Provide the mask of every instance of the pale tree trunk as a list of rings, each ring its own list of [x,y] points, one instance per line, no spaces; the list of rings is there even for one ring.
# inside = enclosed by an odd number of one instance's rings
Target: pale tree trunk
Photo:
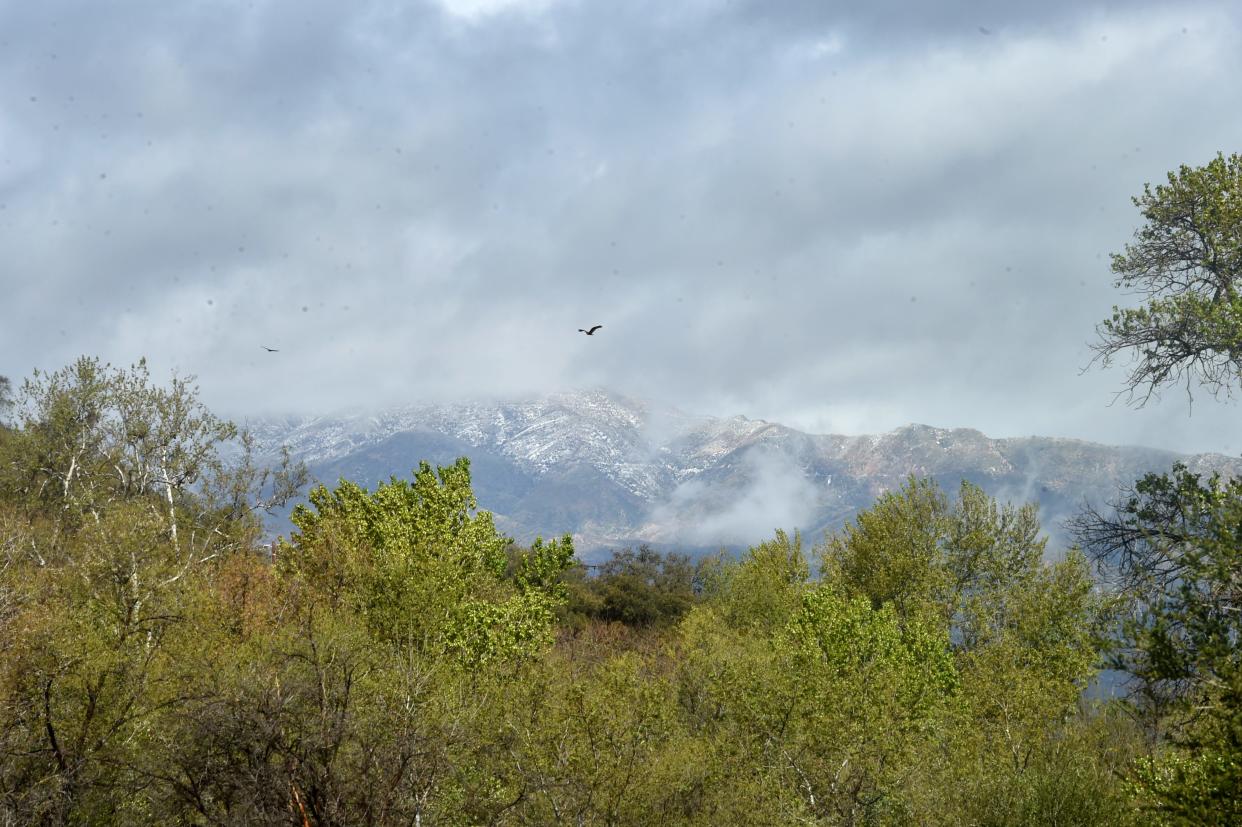
[[[173,488],[168,466],[168,456],[166,447],[162,453],[162,473],[166,499],[171,537],[175,551],[180,552],[179,548]]]

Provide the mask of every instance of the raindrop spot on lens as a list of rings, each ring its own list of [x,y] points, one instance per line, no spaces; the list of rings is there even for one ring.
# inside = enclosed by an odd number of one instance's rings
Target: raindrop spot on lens
[[[309,309],[308,306],[304,305],[301,309],[303,313],[307,313]]]

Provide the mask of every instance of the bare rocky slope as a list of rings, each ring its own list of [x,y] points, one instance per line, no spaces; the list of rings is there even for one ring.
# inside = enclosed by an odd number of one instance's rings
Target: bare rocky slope
[[[950,491],[967,479],[1005,501],[1038,502],[1055,551],[1067,542],[1059,524],[1089,501],[1099,505],[1118,498],[1120,490],[1148,471],[1166,471],[1179,459],[1198,472],[1242,473],[1242,460],[1215,454],[1187,456],[1141,447],[1115,447],[1067,439],[1037,437],[992,439],[975,430],[909,425],[884,434],[864,436],[816,435],[760,420],[695,416],[599,390],[555,395],[520,402],[412,406],[371,415],[266,420],[250,423],[261,443],[272,448],[284,444],[309,465],[313,477],[331,485],[340,477],[370,486],[393,475],[408,476],[421,459],[442,465],[468,455],[479,506],[494,512],[502,529],[519,540],[572,533],[580,553],[589,558],[615,547],[644,543],[694,552],[741,547],[771,535],[776,528],[800,529],[813,541],[836,529],[885,491],[899,486],[909,475],[932,476]]]

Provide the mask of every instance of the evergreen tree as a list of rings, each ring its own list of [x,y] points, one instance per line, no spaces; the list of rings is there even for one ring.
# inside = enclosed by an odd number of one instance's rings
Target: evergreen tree
[[[1111,257],[1116,286],[1144,297],[1144,304],[1136,308],[1114,308],[1112,317],[1098,325],[1099,341],[1093,348],[1106,366],[1121,353],[1132,352],[1136,360],[1126,380],[1131,400],[1143,404],[1163,387],[1184,381],[1188,393],[1196,382],[1214,394],[1229,393],[1242,376],[1242,154],[1220,155],[1201,167],[1182,166],[1169,174],[1166,185],[1145,185],[1143,194],[1133,200],[1146,220],[1124,252]]]

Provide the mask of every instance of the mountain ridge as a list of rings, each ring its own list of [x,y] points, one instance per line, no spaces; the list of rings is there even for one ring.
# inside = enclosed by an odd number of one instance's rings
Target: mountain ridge
[[[1068,542],[1056,524],[1088,502],[1101,506],[1147,471],[1165,471],[1179,460],[1198,473],[1241,474],[1242,460],[1218,454],[1187,455],[1139,446],[1109,446],[1073,438],[1039,436],[992,438],[974,428],[942,428],[914,423],[875,435],[813,434],[762,419],[702,416],[596,388],[509,402],[470,402],[406,406],[373,413],[258,420],[249,424],[262,446],[288,445],[293,456],[306,462],[314,477],[331,485],[339,476],[370,486],[393,475],[406,476],[422,459],[443,465],[460,455],[470,456],[479,506],[495,513],[499,525],[519,541],[570,532],[588,557],[607,548],[642,543],[695,550],[744,547],[782,528],[816,535],[831,531],[911,475],[932,477],[952,491],[965,478],[999,499],[1037,502],[1055,546]]]

